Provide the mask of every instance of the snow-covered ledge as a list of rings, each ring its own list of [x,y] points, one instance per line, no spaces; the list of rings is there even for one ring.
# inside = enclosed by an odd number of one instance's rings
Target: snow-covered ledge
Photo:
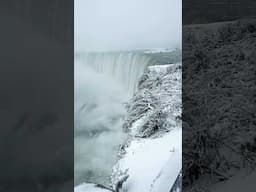
[[[139,83],[139,88],[128,107],[128,115],[124,127],[127,131],[129,135],[128,142],[121,148],[121,157],[113,169],[112,180],[115,190],[122,192],[170,192],[181,170],[182,164],[182,143],[181,108],[181,63],[176,64],[155,66],[151,66],[141,79]],[[143,105],[148,109],[141,109],[144,114],[140,114],[138,107]]]

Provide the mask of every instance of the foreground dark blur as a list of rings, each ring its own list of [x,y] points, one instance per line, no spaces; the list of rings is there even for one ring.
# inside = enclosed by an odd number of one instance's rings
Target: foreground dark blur
[[[254,191],[256,185],[252,182],[249,184],[245,182],[254,175],[256,155],[256,102],[255,98],[256,94],[256,82],[255,78],[256,74],[256,59],[255,55],[256,39],[256,21],[253,17],[254,13],[251,11],[256,7],[253,1],[245,1],[240,3],[236,1],[229,2],[225,1],[207,1],[194,3],[190,1],[183,1],[183,23],[188,24],[183,26],[183,80],[182,84],[183,114],[183,191],[189,191],[193,192],[200,191],[242,191]],[[237,188],[238,184],[241,188]]]
[[[4,0],[0,2],[0,22],[1,26],[0,39],[0,57],[1,61],[0,70],[0,120],[1,124],[0,137],[0,191],[73,191],[73,185],[73,69],[73,1],[63,0],[42,1],[38,0]]]

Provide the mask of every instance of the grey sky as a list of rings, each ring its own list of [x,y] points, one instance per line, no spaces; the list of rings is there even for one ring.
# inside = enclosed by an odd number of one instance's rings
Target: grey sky
[[[97,51],[142,49],[159,48],[172,48],[181,47],[182,19],[182,0],[75,0],[75,47],[76,51]]]

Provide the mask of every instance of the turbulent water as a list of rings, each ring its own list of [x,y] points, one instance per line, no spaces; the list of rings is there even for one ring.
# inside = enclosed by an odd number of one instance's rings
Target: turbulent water
[[[75,58],[75,145],[75,185],[84,182],[92,182],[104,184],[108,184],[108,180],[117,157],[118,146],[124,141],[125,136],[122,132],[122,120],[125,115],[124,103],[130,98],[136,89],[137,81],[148,65],[152,64],[149,56],[144,54],[130,52],[112,53],[87,53],[77,54]]]

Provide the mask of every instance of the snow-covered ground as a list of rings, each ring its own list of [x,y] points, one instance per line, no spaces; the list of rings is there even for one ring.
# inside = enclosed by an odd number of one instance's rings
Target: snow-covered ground
[[[106,189],[102,187],[98,186],[95,184],[88,183],[84,183],[76,187],[75,188],[75,192],[111,192],[111,190]]]
[[[172,49],[168,48],[170,49],[166,48],[154,48],[156,49],[145,50],[144,53],[161,53],[170,52],[174,50]]]
[[[181,138],[181,129],[176,129],[161,137],[153,139],[151,138],[145,138],[137,139],[133,140],[128,148],[127,148],[125,156],[118,163],[118,168],[122,170],[128,170],[127,174],[129,175],[128,179],[123,185],[123,191],[134,192],[169,192],[177,177],[181,169],[181,140],[178,138]]]
[[[128,133],[130,137],[122,156],[113,169],[113,180],[116,180],[116,175],[120,175],[120,178],[113,182],[115,186],[125,175],[128,177],[123,183],[120,191],[131,192],[169,192],[177,178],[181,170],[182,164],[182,133],[181,122],[178,117],[181,115],[181,64],[172,64],[171,65],[151,66],[146,74],[146,79],[141,81],[139,85],[139,90],[137,95],[143,94],[148,91],[151,93],[151,97],[156,98],[155,103],[149,103],[150,109],[132,123],[131,127],[128,128]],[[147,123],[152,120],[152,114],[160,110],[161,113],[165,114],[163,121],[158,121],[161,124],[157,130],[152,131],[152,133],[146,136],[140,133],[140,132]],[[145,100],[147,95],[141,99],[133,99],[129,109],[136,109],[136,102],[141,103],[141,100]],[[130,118],[133,119],[131,110],[128,114],[128,123]]]

